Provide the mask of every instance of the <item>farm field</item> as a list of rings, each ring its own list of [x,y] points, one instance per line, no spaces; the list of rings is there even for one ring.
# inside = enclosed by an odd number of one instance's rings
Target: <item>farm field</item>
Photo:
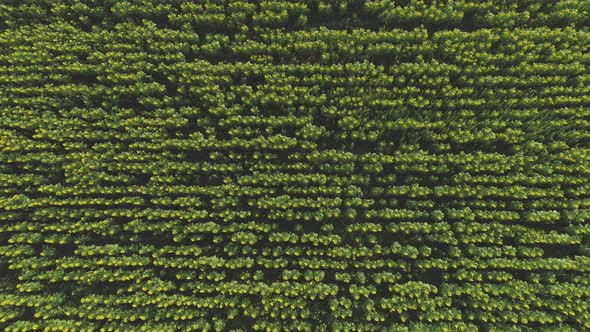
[[[587,331],[590,325],[590,0],[202,0],[0,0],[0,331]]]

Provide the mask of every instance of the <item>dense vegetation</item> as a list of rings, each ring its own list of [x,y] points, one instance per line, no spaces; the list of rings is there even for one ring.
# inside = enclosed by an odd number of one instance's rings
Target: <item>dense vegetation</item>
[[[580,331],[590,327],[590,0],[372,0],[226,1],[138,0],[2,0],[0,8],[0,329],[11,331],[76,331],[279,330]]]

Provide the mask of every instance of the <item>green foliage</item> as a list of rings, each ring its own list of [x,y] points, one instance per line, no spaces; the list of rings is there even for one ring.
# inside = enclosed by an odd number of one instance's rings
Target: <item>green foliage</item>
[[[590,2],[586,0],[444,0],[216,0],[196,1],[174,0],[0,0],[0,330],[17,331],[590,331],[590,32]]]

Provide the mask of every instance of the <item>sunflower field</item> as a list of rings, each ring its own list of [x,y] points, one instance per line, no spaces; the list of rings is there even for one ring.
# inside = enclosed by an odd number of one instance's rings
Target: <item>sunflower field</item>
[[[590,331],[590,0],[0,0],[0,330],[16,331]]]

